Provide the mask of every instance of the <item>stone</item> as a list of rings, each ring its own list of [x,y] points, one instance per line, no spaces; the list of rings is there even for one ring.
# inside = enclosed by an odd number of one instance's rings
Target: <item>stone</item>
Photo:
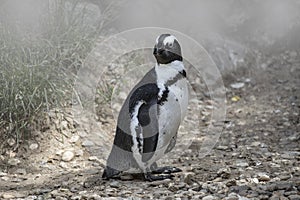
[[[270,179],[270,178],[267,174],[263,173],[258,173],[258,180],[261,181],[269,181]]]
[[[231,172],[230,168],[222,168],[217,171],[217,175],[224,179],[226,179],[230,178]]]
[[[121,175],[120,178],[121,180],[126,181],[133,180],[134,178],[131,174],[127,174],[125,175]]]
[[[2,198],[5,199],[12,199],[16,197],[12,194],[8,193],[4,193],[3,195],[2,193]]]
[[[226,200],[239,200],[239,195],[237,195],[237,194],[233,192],[234,193],[231,193],[228,195],[229,196],[224,199]]]
[[[261,145],[261,142],[255,141],[256,142],[252,142],[250,146],[255,147],[257,147]]]
[[[62,130],[64,130],[68,129],[68,122],[64,120],[64,121],[61,122],[61,126]]]
[[[17,166],[21,161],[19,159],[15,158],[11,158],[8,160],[8,164],[12,166]]]
[[[60,167],[65,169],[69,167],[68,166],[65,162],[60,162],[59,165]]]
[[[258,184],[259,182],[258,178],[254,178],[252,179],[253,183]]]
[[[10,179],[8,176],[4,176],[0,178],[2,179],[0,180],[7,181]]]
[[[25,169],[24,168],[20,168],[18,169],[14,172],[15,174],[26,175],[27,173]]]
[[[119,188],[119,182],[117,181],[112,181],[109,185],[111,186],[109,187],[115,188]]]
[[[34,150],[38,149],[39,145],[37,143],[34,143],[30,144],[29,148],[30,150]]]
[[[216,149],[221,150],[227,150],[228,148],[228,146],[224,146],[220,145],[216,147]]]
[[[8,145],[11,147],[15,145],[16,143],[15,139],[11,138],[10,137],[7,141]]]
[[[72,160],[74,158],[75,154],[74,155],[73,151],[70,151],[69,150],[65,151],[62,155],[62,160],[66,162],[68,162]]]
[[[242,161],[237,161],[236,164],[237,167],[243,167],[241,168],[247,167],[250,165],[246,162]]]
[[[73,135],[70,139],[69,141],[70,143],[74,143],[78,142],[78,141],[80,138],[81,137],[77,135]]]
[[[274,182],[275,189],[280,190],[291,190],[293,186],[291,183],[287,182],[276,182],[275,184]]]
[[[230,179],[232,180],[227,181],[225,185],[228,187],[235,186],[236,184],[236,180],[234,179]]]
[[[84,152],[83,150],[79,149],[75,151],[75,155],[78,157],[83,156]]]
[[[234,83],[230,85],[231,87],[231,88],[235,89],[239,89],[245,86],[245,83],[241,82],[236,82],[238,83]]]
[[[87,159],[90,161],[98,161],[99,159],[95,156],[91,156]]]
[[[92,141],[86,140],[82,142],[82,146],[85,147],[89,147],[94,146],[94,143]]]
[[[249,186],[245,185],[242,185],[238,186],[234,186],[230,187],[230,192],[235,192],[233,193],[241,194],[243,191],[243,194],[246,190],[247,191],[251,189]]]
[[[300,195],[294,194],[296,195],[291,195],[287,197],[291,200],[300,200]]]
[[[183,174],[182,175],[182,181],[187,184],[190,185],[194,184],[193,183],[193,180],[192,179],[195,174],[193,173],[185,173]]]
[[[219,199],[211,195],[209,195],[204,197],[203,196],[202,200],[216,200]]]

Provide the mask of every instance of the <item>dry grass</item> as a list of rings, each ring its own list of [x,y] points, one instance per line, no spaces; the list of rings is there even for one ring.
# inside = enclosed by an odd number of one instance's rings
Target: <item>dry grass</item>
[[[89,53],[96,38],[101,31],[98,21],[92,21],[86,6],[78,1],[69,1],[58,0],[54,1],[45,1],[41,9],[36,12],[43,11],[43,15],[39,19],[35,19],[36,27],[40,30],[37,34],[31,27],[26,27],[17,20],[12,20],[7,13],[5,9],[0,10],[0,83],[0,140],[5,141],[9,138],[15,139],[18,145],[18,140],[30,137],[30,133],[33,129],[38,129],[35,122],[50,109],[54,107],[59,107],[66,104],[70,100],[72,91],[72,85],[76,72],[80,67],[85,57]],[[0,149],[5,145],[5,142],[1,142]]]

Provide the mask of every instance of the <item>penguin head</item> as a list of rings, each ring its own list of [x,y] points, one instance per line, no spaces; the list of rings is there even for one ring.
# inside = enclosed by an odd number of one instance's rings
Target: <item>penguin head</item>
[[[156,43],[154,47],[153,55],[154,55],[156,59],[158,64],[167,64],[172,62],[176,60],[181,61],[182,61],[181,49],[180,45],[178,41],[173,35],[169,34],[163,34],[159,36],[158,36],[156,40]]]

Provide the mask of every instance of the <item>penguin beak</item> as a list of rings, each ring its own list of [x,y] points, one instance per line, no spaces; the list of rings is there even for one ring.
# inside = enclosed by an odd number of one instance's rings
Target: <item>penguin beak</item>
[[[153,53],[155,56],[161,56],[162,54],[165,50],[166,49],[158,48],[155,47]]]

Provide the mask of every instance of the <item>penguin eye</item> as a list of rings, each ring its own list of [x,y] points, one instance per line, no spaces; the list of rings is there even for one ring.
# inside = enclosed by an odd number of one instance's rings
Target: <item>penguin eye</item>
[[[173,43],[168,43],[168,47],[171,48],[173,47]]]

